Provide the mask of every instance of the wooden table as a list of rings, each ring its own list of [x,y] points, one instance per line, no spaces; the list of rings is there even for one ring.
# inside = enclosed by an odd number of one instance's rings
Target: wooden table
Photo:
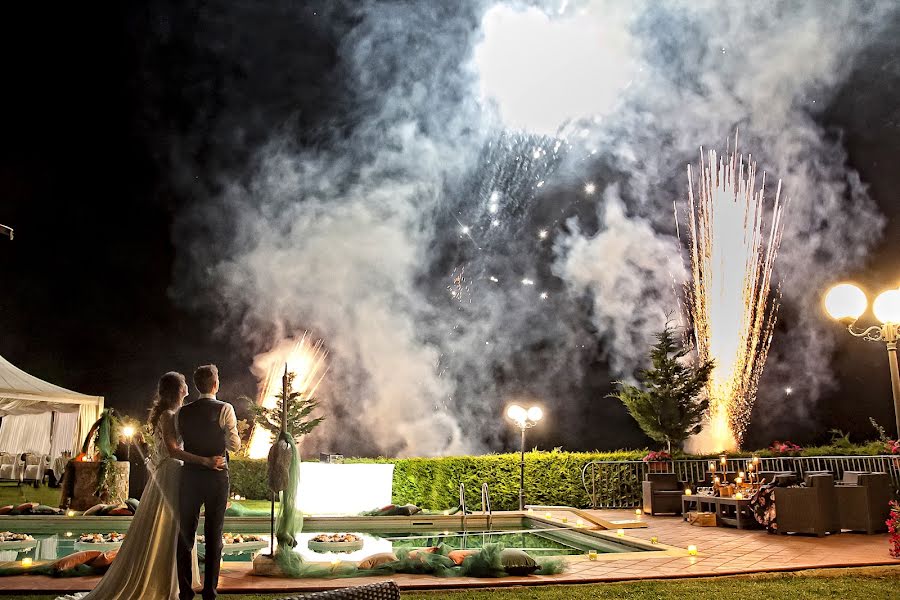
[[[687,521],[687,513],[691,511],[715,513],[717,526],[731,526],[740,529],[754,528],[759,526],[751,513],[750,506],[750,500],[746,498],[738,499],[731,497],[718,497],[694,494],[690,495],[682,495],[682,511],[683,519]]]
[[[682,510],[683,520],[687,521],[687,513],[693,510],[699,512],[710,512],[718,514],[716,502],[718,498],[712,496],[708,496],[695,494],[689,495],[682,495]]]
[[[750,510],[750,500],[746,498],[738,499],[731,497],[716,497],[716,503],[717,525],[727,525],[742,529],[759,527]]]

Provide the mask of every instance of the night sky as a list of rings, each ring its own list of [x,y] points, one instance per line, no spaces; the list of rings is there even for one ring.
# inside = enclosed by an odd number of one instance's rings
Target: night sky
[[[237,172],[272,131],[289,129],[299,146],[316,146],[324,121],[332,128],[353,127],[353,105],[346,100],[336,53],[340,38],[357,24],[347,11],[329,9],[327,27],[317,3],[267,3],[268,9],[253,8],[257,3],[230,3],[226,10],[195,2],[142,2],[3,8],[0,45],[4,89],[0,123],[0,222],[15,228],[15,241],[0,238],[0,355],[40,378],[84,393],[105,395],[107,404],[131,416],[143,416],[160,374],[171,369],[189,373],[197,364],[216,362],[223,377],[222,399],[255,394],[256,380],[249,370],[256,349],[221,327],[221,314],[208,302],[196,303],[190,294],[205,282],[177,285],[191,258],[180,253],[176,238],[195,234],[176,222],[199,202],[217,197],[220,172]],[[842,136],[849,159],[887,220],[883,236],[853,279],[874,291],[900,283],[900,197],[900,35],[885,36],[869,47],[820,120],[833,136]],[[872,436],[869,415],[888,426],[894,422],[884,346],[841,335],[833,362],[839,386],[820,400],[807,422],[791,424],[776,433],[801,443],[824,442],[831,427],[851,432],[856,440]],[[607,449],[648,443],[620,406],[596,400],[609,392],[609,376],[599,355],[588,357],[575,410],[584,416],[574,428],[560,421],[533,434],[543,448]],[[747,446],[769,445],[773,432],[750,428]],[[237,128],[242,129],[244,148],[220,141]],[[776,338],[776,348],[790,348],[790,341]]]

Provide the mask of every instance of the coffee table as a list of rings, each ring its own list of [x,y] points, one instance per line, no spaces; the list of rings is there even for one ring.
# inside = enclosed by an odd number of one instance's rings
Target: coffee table
[[[682,510],[683,520],[687,520],[687,513],[692,510],[699,512],[709,512],[718,514],[717,506],[716,502],[718,498],[711,496],[707,496],[695,494],[689,495],[682,495]]]
[[[750,500],[746,498],[738,499],[731,497],[717,497],[715,500],[717,520],[717,524],[733,526],[739,529],[743,529],[759,527],[750,510]]]

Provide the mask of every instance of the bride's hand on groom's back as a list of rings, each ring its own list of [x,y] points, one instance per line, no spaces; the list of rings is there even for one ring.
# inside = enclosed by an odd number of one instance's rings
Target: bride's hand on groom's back
[[[207,468],[213,470],[220,471],[224,469],[226,464],[225,456],[214,456],[212,457],[207,457],[203,459],[203,465]]]

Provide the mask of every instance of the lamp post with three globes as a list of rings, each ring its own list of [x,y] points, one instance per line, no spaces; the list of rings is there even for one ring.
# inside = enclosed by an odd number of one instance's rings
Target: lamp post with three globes
[[[890,370],[897,434],[900,439],[900,372],[897,354],[900,337],[900,287],[882,292],[875,299],[872,305],[874,315],[881,325],[874,325],[864,329],[855,327],[856,323],[868,307],[868,298],[861,288],[851,283],[842,283],[830,288],[824,299],[825,309],[832,318],[846,325],[853,336],[869,341],[886,343]]]

